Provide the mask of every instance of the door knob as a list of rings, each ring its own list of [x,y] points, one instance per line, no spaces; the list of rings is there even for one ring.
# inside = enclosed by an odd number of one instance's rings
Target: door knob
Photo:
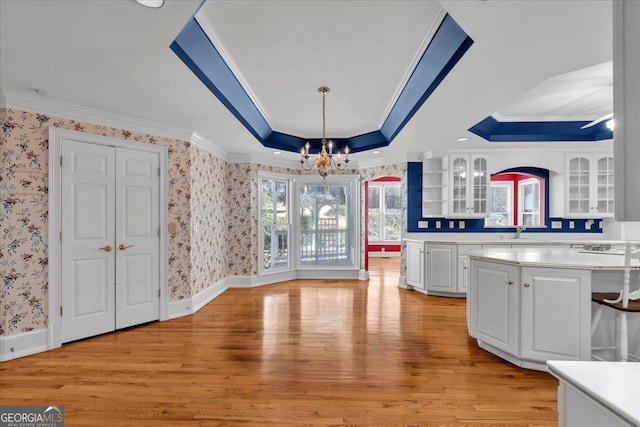
[[[119,249],[124,251],[125,250],[129,248],[135,246],[133,245],[128,245],[120,244],[119,247]]]
[[[109,245],[107,245],[105,246],[97,249],[102,250],[104,250],[106,252],[110,252],[112,249],[113,248]]]

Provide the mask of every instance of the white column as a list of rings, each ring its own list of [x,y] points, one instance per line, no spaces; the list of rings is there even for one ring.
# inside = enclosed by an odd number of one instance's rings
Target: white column
[[[615,219],[619,221],[640,221],[640,152],[640,1],[634,0],[613,0],[613,28],[614,116],[615,120],[614,137],[615,199]]]

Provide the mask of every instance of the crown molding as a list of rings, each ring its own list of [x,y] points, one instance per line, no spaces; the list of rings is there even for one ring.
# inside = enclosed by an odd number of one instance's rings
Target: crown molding
[[[440,7],[423,39],[405,73],[398,85],[393,96],[385,109],[378,123],[377,129],[380,130],[395,104],[406,86],[408,81],[412,75],[430,43],[447,13],[444,8]]]
[[[164,125],[156,122],[134,118],[87,107],[79,106],[47,98],[34,94],[0,89],[0,107],[3,107],[38,113],[105,126],[187,141],[191,140],[193,132],[185,129]]]
[[[388,155],[384,155],[379,158],[364,160],[359,161],[357,165],[358,169],[362,169],[383,166],[401,163],[414,162],[418,162],[422,161],[421,153],[403,153],[405,154]]]
[[[202,30],[218,52],[237,80],[259,112],[268,124],[269,122],[269,118],[265,110],[252,90],[249,84],[233,61],[231,56],[218,36],[215,31],[212,25],[201,10],[193,17],[200,26]]]
[[[196,132],[193,132],[189,140],[192,144],[204,150],[225,161],[229,162],[230,155],[227,151],[223,149],[213,142]]]

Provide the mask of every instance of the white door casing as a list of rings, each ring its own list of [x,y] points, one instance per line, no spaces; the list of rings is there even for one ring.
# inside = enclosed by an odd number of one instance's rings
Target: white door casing
[[[158,206],[155,216],[146,211],[137,216],[127,213],[127,206],[119,211],[120,216],[128,216],[132,224],[121,223],[122,231],[114,230],[111,255],[115,262],[120,258],[130,266],[129,270],[115,269],[118,274],[126,274],[127,280],[138,285],[136,290],[130,289],[128,297],[120,291],[121,299],[116,299],[115,308],[123,314],[120,320],[124,326],[127,321],[126,310],[136,308],[138,320],[148,316],[161,320],[168,320],[168,250],[167,246],[168,206],[167,148],[161,146],[127,141],[109,137],[50,127],[49,132],[49,292],[48,348],[58,348],[63,342],[62,314],[68,314],[68,307],[62,310],[63,304],[62,233],[63,217],[62,170],[61,163],[63,147],[76,142],[108,147],[115,153],[117,147],[120,152],[119,162],[124,171],[122,197],[129,198],[129,205],[136,210],[146,203]],[[122,243],[135,246],[120,251],[115,243],[124,236],[138,243]],[[156,184],[149,186],[139,179],[150,166],[153,173],[147,173],[147,177],[154,176]],[[159,249],[153,258],[145,251],[153,239]],[[140,273],[151,268],[154,279],[140,281]],[[142,236],[141,218],[149,219],[146,229],[146,237]],[[114,276],[114,280],[106,279],[113,284],[119,279]],[[146,264],[137,262],[145,258]],[[135,323],[142,323],[149,320],[140,320]],[[118,212],[114,205],[114,215]],[[146,192],[146,197],[139,197]],[[103,255],[108,252],[100,250]]]

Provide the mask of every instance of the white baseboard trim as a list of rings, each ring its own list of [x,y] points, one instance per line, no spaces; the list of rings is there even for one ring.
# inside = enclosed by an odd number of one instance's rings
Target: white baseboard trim
[[[212,286],[202,291],[195,295],[191,298],[192,302],[192,312],[194,313],[198,311],[207,304],[214,299],[220,295],[230,287],[225,283],[227,279],[222,279]]]
[[[367,253],[370,258],[375,258],[380,257],[384,258],[397,257],[401,257],[401,252],[383,251],[371,251]]]
[[[48,332],[47,328],[21,333],[5,336],[0,336],[0,362],[7,361],[26,356],[46,351],[49,349],[47,342]]]
[[[168,316],[167,320],[190,315],[194,313],[193,309],[193,305],[192,298],[186,298],[181,300],[171,301],[168,304]]]
[[[400,276],[399,279],[398,287],[402,289],[413,289],[413,287],[412,286],[407,284],[406,276]]]
[[[232,276],[227,278],[228,288],[250,288],[273,284],[291,280],[302,279],[323,280],[363,280],[365,281],[369,279],[369,273],[364,270],[298,270],[271,274],[260,276]]]

